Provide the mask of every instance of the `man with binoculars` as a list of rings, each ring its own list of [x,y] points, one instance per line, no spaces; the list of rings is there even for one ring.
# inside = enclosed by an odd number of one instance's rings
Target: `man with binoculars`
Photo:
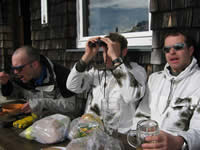
[[[107,36],[103,37],[97,37],[89,39],[86,45],[85,52],[81,58],[74,66],[71,71],[67,81],[67,88],[73,92],[78,93],[87,92],[88,95],[85,113],[94,113],[105,119],[103,115],[105,115],[104,108],[106,105],[106,111],[109,111],[110,115],[110,118],[106,120],[111,127],[111,128],[115,128],[118,132],[123,133],[127,132],[131,128],[133,116],[135,112],[135,108],[138,102],[143,96],[145,91],[146,73],[144,69],[136,63],[126,61],[125,57],[127,54],[127,42],[126,38],[121,35],[117,33],[111,33]],[[98,69],[93,66],[88,69],[89,64],[95,57],[99,52],[99,48],[103,49],[104,68]]]

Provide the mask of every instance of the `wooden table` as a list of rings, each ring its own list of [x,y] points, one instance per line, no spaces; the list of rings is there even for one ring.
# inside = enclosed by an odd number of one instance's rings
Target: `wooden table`
[[[0,115],[0,150],[41,150],[41,148],[44,148],[52,146],[61,146],[66,147],[66,146],[69,142],[69,140],[65,140],[64,142],[56,144],[42,144],[38,142],[33,140],[29,140],[21,137],[19,135],[24,129],[20,129],[12,127],[12,122],[19,119],[18,117],[19,117],[20,116],[14,114],[9,115],[5,114],[6,115]],[[16,101],[12,102],[2,103],[2,105],[10,103],[22,103],[19,101]],[[7,126],[5,128],[3,124],[9,122],[9,125],[5,125]],[[20,117],[24,117],[26,116],[22,116]],[[19,116],[17,117],[15,116]]]
[[[29,140],[21,137],[18,135],[25,129],[18,129],[11,126],[12,127],[6,127],[6,128],[1,126],[1,123],[0,126],[0,150],[41,150],[41,148],[45,148],[53,146],[59,146],[66,147],[69,142],[70,142],[68,139],[60,143],[52,144],[42,144],[38,142],[33,140]],[[134,148],[130,147],[128,143],[127,144],[127,139],[125,134],[117,134],[117,136],[116,138],[120,140],[124,146],[125,150],[134,150]],[[1,121],[5,121],[5,116],[0,116],[0,124],[1,122]]]
[[[69,140],[66,140],[63,142],[55,144],[43,144],[39,143],[36,141],[32,140],[28,140],[19,136],[19,133],[23,131],[22,129],[18,129],[11,127],[13,128],[0,128],[0,150],[39,150],[42,148],[44,148],[54,146],[62,146],[66,147],[66,146],[69,142]],[[129,146],[126,140],[126,135],[119,135],[118,138],[123,143],[125,150],[135,150]]]

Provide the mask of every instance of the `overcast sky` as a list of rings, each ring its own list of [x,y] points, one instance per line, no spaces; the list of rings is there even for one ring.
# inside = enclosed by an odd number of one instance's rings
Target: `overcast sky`
[[[112,7],[121,8],[125,9],[124,8],[128,9],[135,8],[146,8],[148,5],[148,0],[108,0],[110,1],[106,0],[92,0],[90,1],[93,8],[95,7],[97,8],[102,7],[106,8],[107,7]]]

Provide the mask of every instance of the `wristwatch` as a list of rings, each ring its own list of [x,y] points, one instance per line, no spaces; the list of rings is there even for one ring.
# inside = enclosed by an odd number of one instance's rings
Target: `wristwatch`
[[[123,61],[121,57],[119,57],[117,58],[112,61],[113,65],[115,65],[117,63],[122,64],[123,62]]]
[[[184,143],[181,150],[189,150],[187,142],[184,140]]]

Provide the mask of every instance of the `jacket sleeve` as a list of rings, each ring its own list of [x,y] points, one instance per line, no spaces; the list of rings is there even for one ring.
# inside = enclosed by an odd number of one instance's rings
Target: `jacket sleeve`
[[[192,118],[191,118],[189,126],[189,130],[185,131],[180,131],[178,134],[178,135],[183,137],[187,143],[188,147],[189,150],[199,150],[200,148],[200,142],[199,144],[200,138],[200,131],[199,127],[200,121],[200,105],[197,105],[199,106],[195,108]]]
[[[125,102],[128,103],[132,101],[136,102],[137,101],[141,99],[144,96],[146,84],[146,79],[147,77],[144,68],[135,63],[131,63],[132,68],[131,69],[129,68],[124,64],[122,64],[119,66],[114,70],[113,69],[113,74],[117,81],[122,95]]]
[[[7,96],[11,95],[11,94],[13,90],[13,86],[11,82],[9,80],[8,83],[4,85],[3,84],[1,88],[2,94],[3,96]]]
[[[148,93],[148,88],[147,88],[144,96],[139,103],[139,104],[136,110],[135,115],[133,119],[133,124],[132,129],[135,130],[136,130],[137,125],[138,121],[146,119],[150,119],[150,111],[148,97],[149,91]]]
[[[2,94],[2,95],[9,98],[10,99],[17,99],[15,98],[19,99],[23,99],[25,98],[24,93],[24,89],[14,82],[8,81],[8,83],[4,85],[3,84],[1,88]]]
[[[66,68],[65,67],[55,63],[54,66],[54,70],[56,75],[56,79],[57,85],[59,89],[61,94],[62,94],[62,96],[66,98],[69,97],[74,96],[72,95],[76,94],[67,89],[66,84],[66,82],[70,72],[70,70]]]
[[[93,76],[91,72],[93,71],[89,71],[79,72],[76,70],[76,64],[75,64],[70,73],[68,77],[66,85],[68,89],[76,93],[81,93],[90,89],[90,87],[93,81]]]
[[[84,109],[84,105],[85,101],[81,100],[77,95],[75,95],[68,97],[67,98],[63,97],[61,93],[59,93],[59,89],[57,87],[58,92],[56,97],[54,97],[54,94],[48,92],[41,89],[39,90],[41,91],[34,91],[34,93],[27,91],[28,92],[27,94],[28,98],[27,99],[29,102],[30,107],[32,111],[33,112],[39,116],[42,117],[46,115],[54,114],[55,113],[59,113],[67,115],[72,119],[76,117],[80,116]]]

